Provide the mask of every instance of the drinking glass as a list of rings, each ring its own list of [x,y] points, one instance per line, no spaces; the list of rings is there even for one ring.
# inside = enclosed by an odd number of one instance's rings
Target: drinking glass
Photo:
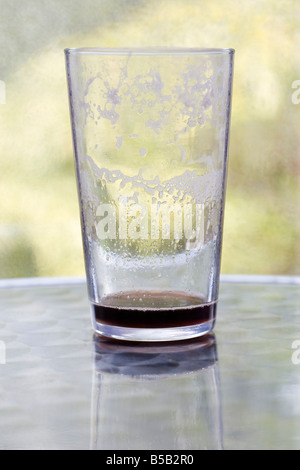
[[[112,338],[135,341],[165,341],[187,339],[205,334],[212,330],[215,325],[219,283],[230,115],[234,49],[171,49],[165,48],[121,49],[80,48],[65,50],[76,171],[88,291],[94,330],[101,335]]]

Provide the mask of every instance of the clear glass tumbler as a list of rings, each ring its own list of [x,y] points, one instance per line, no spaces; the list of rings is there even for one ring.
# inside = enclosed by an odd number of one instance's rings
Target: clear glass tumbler
[[[78,48],[65,51],[75,158],[87,281],[94,330],[103,336],[134,341],[161,341],[180,340],[203,335],[212,330],[215,322],[218,297],[231,99],[234,49],[118,49]]]

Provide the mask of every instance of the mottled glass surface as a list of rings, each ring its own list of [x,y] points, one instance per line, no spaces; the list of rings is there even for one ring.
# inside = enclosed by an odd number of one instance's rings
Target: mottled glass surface
[[[93,335],[85,282],[80,279],[52,279],[0,281],[0,449],[178,449],[300,449],[300,317],[299,278],[222,277],[218,317],[214,334],[200,340],[156,346],[145,346],[99,340]]]

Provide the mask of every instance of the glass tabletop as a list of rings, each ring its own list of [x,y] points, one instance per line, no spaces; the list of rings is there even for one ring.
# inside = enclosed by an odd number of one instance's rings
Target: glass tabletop
[[[223,276],[221,280],[220,299],[214,333],[199,339],[178,343],[147,345],[108,341],[95,336],[92,330],[85,281],[81,279],[37,279],[0,281],[0,449],[102,449],[119,450],[140,449],[144,450],[253,449],[300,449],[300,315],[299,277],[270,277]]]

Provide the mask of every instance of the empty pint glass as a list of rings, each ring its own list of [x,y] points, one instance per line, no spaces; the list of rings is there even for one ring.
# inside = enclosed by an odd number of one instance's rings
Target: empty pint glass
[[[81,48],[65,50],[71,116],[87,281],[94,330],[104,336],[119,339],[141,341],[159,341],[180,340],[202,335],[212,330],[215,322],[218,294],[231,100],[232,76],[234,51],[229,49],[118,49]]]

